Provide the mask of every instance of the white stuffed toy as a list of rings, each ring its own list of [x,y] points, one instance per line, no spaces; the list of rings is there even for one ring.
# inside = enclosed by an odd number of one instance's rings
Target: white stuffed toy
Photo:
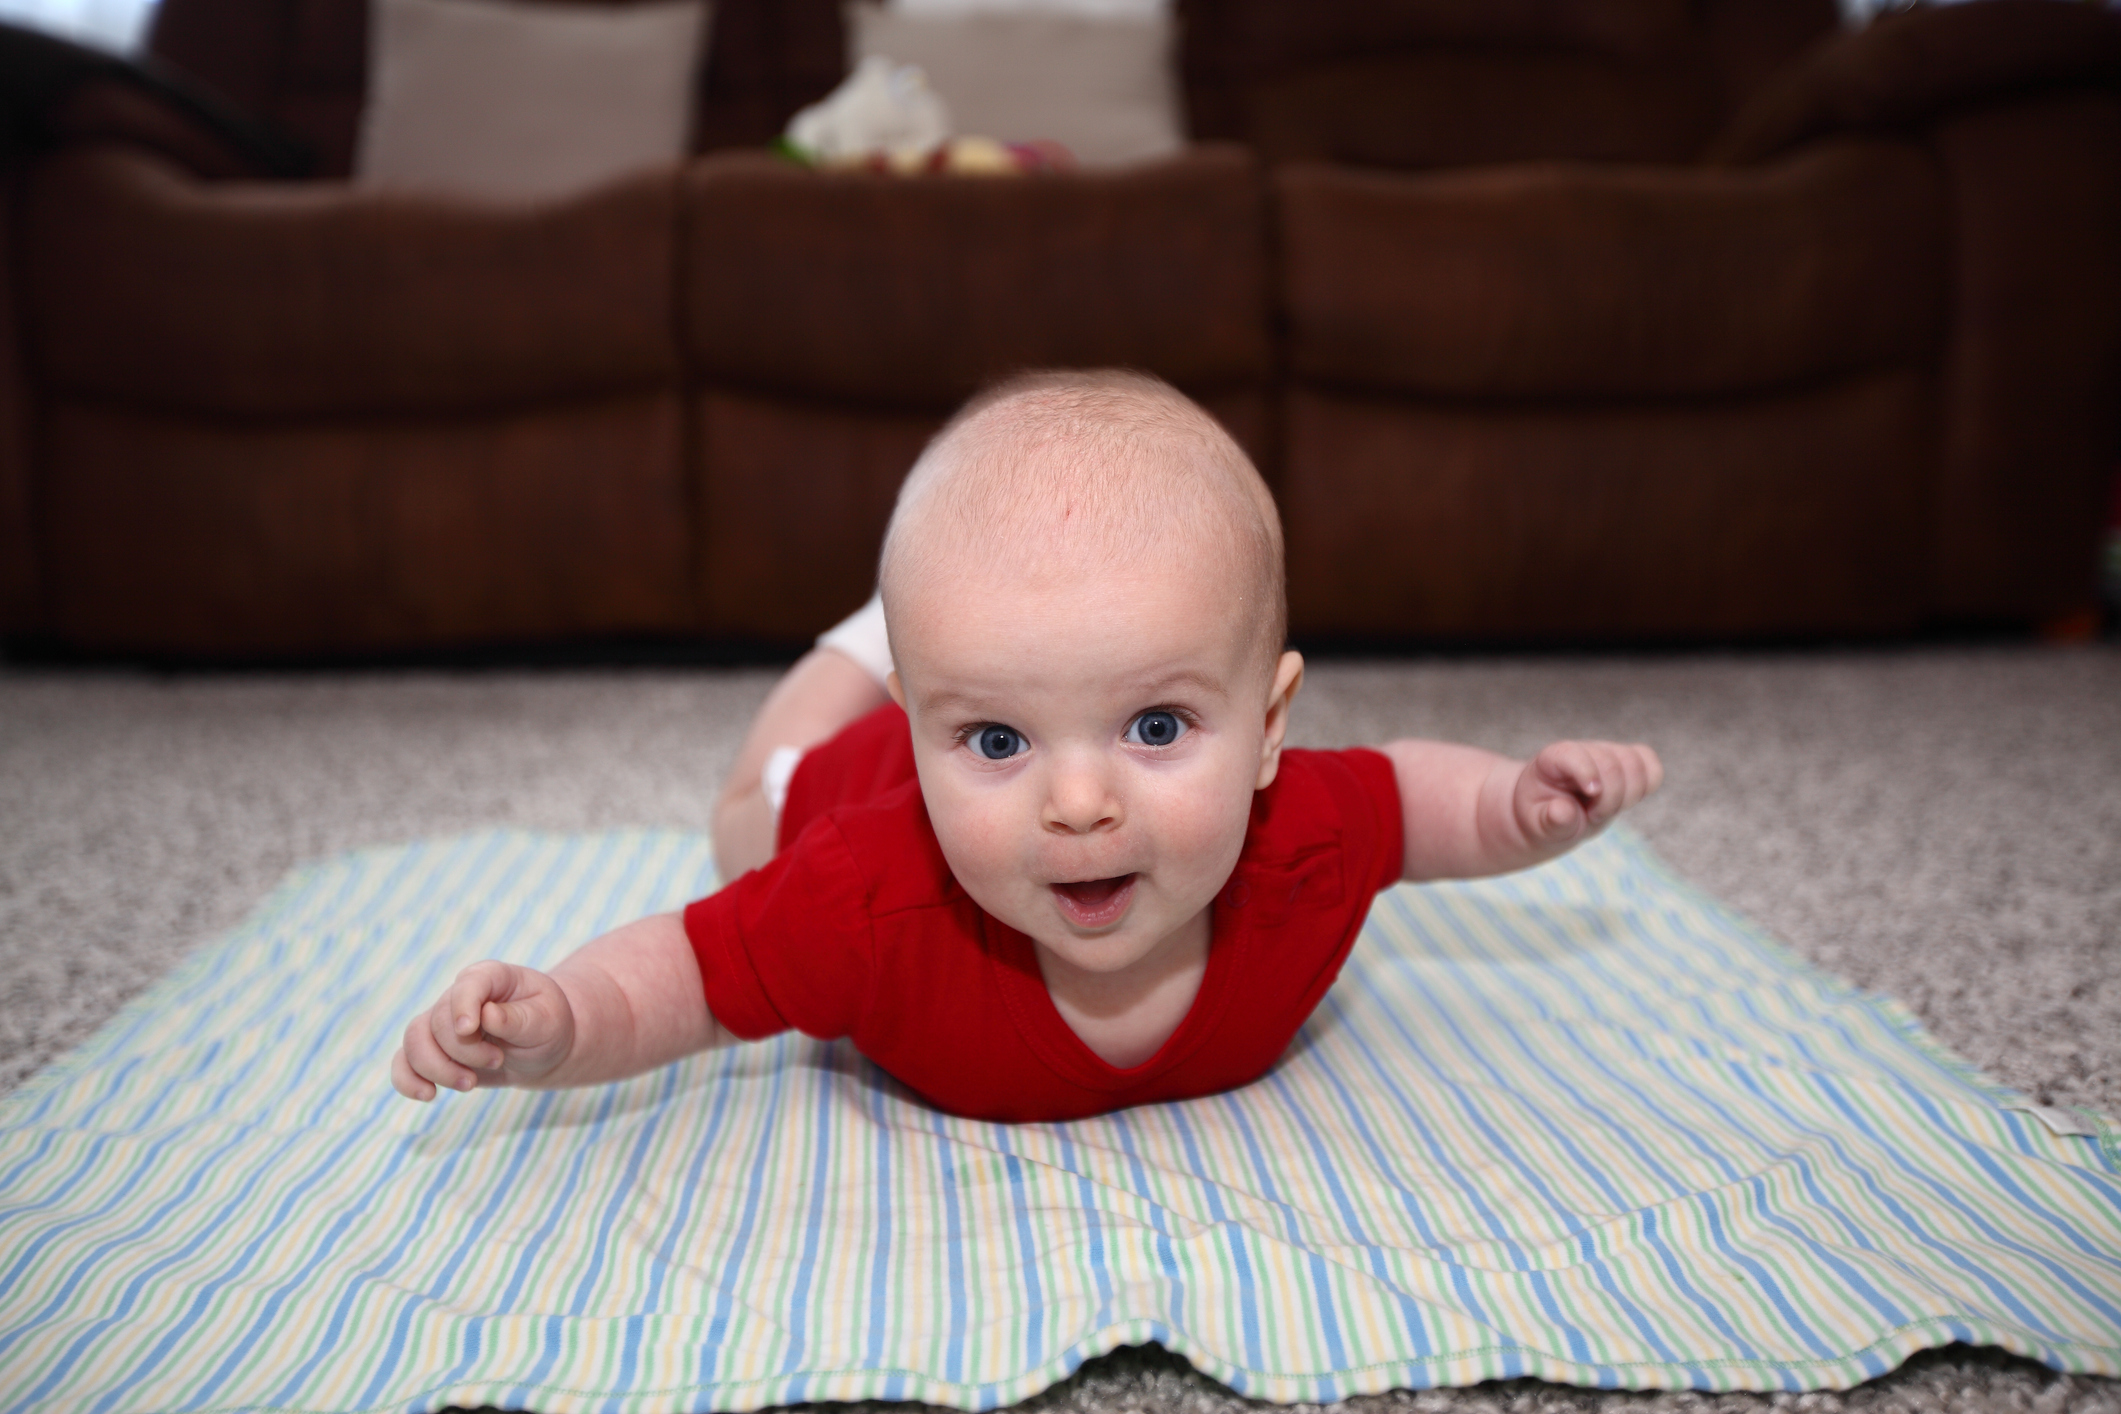
[[[788,142],[820,167],[862,165],[882,153],[893,168],[918,170],[952,135],[947,105],[929,86],[924,72],[917,65],[897,64],[884,56],[874,55],[862,59],[855,71],[825,99],[798,112],[787,130]]]
[[[796,113],[778,147],[783,154],[806,165],[835,169],[856,168],[904,174],[1013,175],[1027,172],[1071,170],[1076,164],[1066,149],[1052,142],[1004,143],[982,136],[953,136],[947,103],[930,87],[921,68],[876,55],[864,58],[853,73],[825,99]]]

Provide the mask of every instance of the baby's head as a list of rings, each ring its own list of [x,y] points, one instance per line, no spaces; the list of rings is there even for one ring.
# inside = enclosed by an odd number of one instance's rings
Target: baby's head
[[[910,716],[923,796],[958,882],[987,910],[1074,967],[1109,973],[1131,966],[1211,904],[1241,850],[1254,792],[1272,782],[1302,660],[1284,649],[1282,539],[1271,495],[1241,449],[1210,416],[1166,384],[1134,373],[1026,374],[979,396],[933,440],[906,480],[886,538],[880,574],[900,697]]]

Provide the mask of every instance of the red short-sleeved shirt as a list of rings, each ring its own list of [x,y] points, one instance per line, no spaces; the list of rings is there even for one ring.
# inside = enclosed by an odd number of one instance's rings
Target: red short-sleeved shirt
[[[1106,1063],[1078,1038],[1051,1003],[1029,938],[983,912],[954,880],[925,812],[903,711],[887,705],[805,756],[791,783],[783,817],[781,850],[770,863],[686,908],[684,918],[716,1020],[741,1039],[758,1039],[791,1028],[819,1038],[851,1037],[859,1050],[938,1107],[967,1116],[1010,1121],[1073,1119],[1142,1103],[1209,1094],[1249,1082],[1270,1069],[1334,980],[1377,892],[1399,879],[1403,853],[1400,803],[1392,764],[1376,751],[1284,751],[1276,782],[1257,794],[1240,860],[1214,904],[1209,959],[1191,1010],[1155,1056],[1125,1070]]]

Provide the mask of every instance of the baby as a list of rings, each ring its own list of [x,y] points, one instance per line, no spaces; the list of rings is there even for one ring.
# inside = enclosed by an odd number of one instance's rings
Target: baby
[[[880,604],[833,633],[778,684],[761,710],[717,812],[715,847],[729,886],[679,912],[644,918],[588,943],[547,973],[491,960],[470,967],[406,1031],[392,1081],[410,1099],[492,1085],[563,1087],[619,1080],[699,1050],[795,1028],[817,1037],[849,1036],[862,1052],[939,1108],[986,1119],[1055,1121],[1247,1084],[1272,1066],[1335,978],[1377,892],[1398,881],[1497,874],[1552,859],[1658,788],[1661,764],[1647,747],[1563,741],[1523,763],[1470,747],[1414,739],[1334,753],[1283,748],[1304,661],[1284,646],[1283,555],[1275,503],[1245,454],[1210,416],[1164,383],[1128,372],[1027,374],[977,397],[930,443],[902,487],[881,555]],[[862,644],[864,624],[888,628],[888,643]]]

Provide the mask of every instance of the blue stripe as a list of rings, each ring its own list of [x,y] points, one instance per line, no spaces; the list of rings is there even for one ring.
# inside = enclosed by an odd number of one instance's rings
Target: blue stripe
[[[1515,1049],[1568,1098],[1570,1109],[1603,1126],[1609,1138],[1619,1142],[1660,1178],[1673,1196],[1687,1192],[1687,1185],[1670,1172],[1636,1137],[1630,1129],[1602,1111],[1587,1096],[1519,1039]],[[1611,1266],[1600,1257],[1587,1229],[1577,1231],[1581,1249],[1602,1288],[1609,1294],[1641,1337],[1662,1359],[1675,1364],[1685,1364],[1664,1340],[1649,1315],[1623,1291]],[[1654,1113],[1655,1105],[1640,1089],[1613,1073],[1581,1040],[1574,1025],[1556,1024],[1551,1028],[1567,1036],[1577,1052]],[[1631,1211],[1637,1208],[1614,1191],[1589,1157],[1578,1151],[1576,1155],[1619,1211]],[[1736,1170],[1690,1131],[1681,1126],[1680,1136],[1735,1180]],[[1688,1379],[1698,1387],[1709,1387],[1707,1372],[1696,1368],[1688,1370]],[[1393,902],[1409,928],[1417,926],[1404,906],[1403,896],[1395,896]],[[1505,1020],[1484,996],[1481,1003],[1495,1021]],[[1541,925],[1558,933],[1553,919],[1540,918]],[[1339,1007],[1336,998],[1328,997],[1328,1005]],[[1491,920],[1498,928],[1502,926],[1499,917]]]
[[[1175,1105],[1169,1111],[1178,1129],[1185,1152],[1188,1169],[1201,1179],[1211,1221],[1221,1233],[1235,1273],[1241,1328],[1247,1363],[1256,1367],[1260,1362],[1260,1336],[1254,1275],[1245,1235],[1250,1229],[1235,1219],[1222,1201],[1219,1182],[1208,1173],[1187,1115],[1187,1106]]]
[[[116,1236],[105,1239],[73,1263],[58,1291],[50,1297],[41,1311],[12,1330],[0,1333],[0,1353],[51,1319],[71,1302],[74,1291],[104,1260],[154,1232],[192,1197],[215,1161],[240,1146],[256,1126],[245,1126],[220,1146],[210,1151],[176,1189],[135,1223]],[[35,1397],[40,1397],[54,1387],[51,1377],[42,1382]],[[63,1228],[71,1228],[86,1218],[64,1223]],[[115,1199],[98,1210],[99,1215],[114,1205]],[[49,1239],[49,1233],[40,1236],[39,1246]],[[6,1290],[20,1289],[10,1284]]]
[[[1413,1130],[1428,1158],[1448,1177],[1454,1190],[1465,1195],[1492,1236],[1500,1224],[1477,1190],[1449,1157],[1449,1153],[1400,1084],[1397,1077],[1358,1030],[1351,1027],[1346,1030],[1375,1079],[1392,1096],[1409,1128]],[[1403,1206],[1421,1236],[1424,1250],[1445,1267],[1462,1308],[1473,1321],[1492,1327],[1492,1319],[1473,1287],[1465,1266],[1447,1255],[1451,1245],[1432,1225],[1412,1189],[1402,1189]],[[1522,1254],[1507,1237],[1498,1239],[1520,1270],[1526,1264]],[[1338,1012],[1341,1004],[1329,994],[1328,1003]],[[1387,1015],[1397,1029],[1398,1019]]]
[[[467,1236],[459,1243],[427,1290],[428,1299],[437,1303],[447,1299],[458,1272],[474,1253],[489,1242],[492,1225],[507,1205],[521,1200],[515,1185],[540,1135],[535,1126],[526,1126],[519,1130],[504,1170],[491,1189]],[[434,1382],[439,1387],[455,1383],[479,1357],[486,1319],[472,1318],[464,1321],[465,1348],[455,1365]],[[491,1120],[497,1109],[489,1104],[475,1122],[474,1134]],[[276,1293],[273,1304],[276,1308],[280,1299]],[[262,1320],[256,1330],[265,1329]]]
[[[1795,1332],[1818,1354],[1830,1354],[1826,1344],[1798,1314],[1795,1307],[1766,1268],[1749,1256],[1742,1256],[1723,1233],[1721,1223],[1705,1196],[1699,1203],[1709,1218],[1710,1232],[1721,1250],[1745,1267]],[[1570,1097],[1573,1107],[1596,1118],[1598,1113],[1585,1096],[1559,1074],[1541,1062],[1528,1046],[1519,1041],[1515,1048],[1539,1069],[1548,1082],[1562,1088]],[[1548,1129],[1567,1146],[1582,1171],[1595,1178],[1617,1208],[1631,1207],[1607,1184],[1595,1161],[1549,1124]],[[1830,1255],[1826,1249],[1790,1224],[1777,1222],[1776,1227],[1803,1242],[1815,1254],[1845,1269],[1846,1265]],[[1686,1187],[1645,1153],[1644,1157],[1675,1194],[1685,1193]],[[1564,943],[1558,934],[1558,920],[1550,916],[1540,916],[1536,924],[1555,936],[1557,944]],[[1882,1300],[1868,1283],[1862,1283],[1859,1288],[1890,1311],[1897,1324],[1900,1318],[1898,1310]],[[1504,926],[1490,905],[1476,901],[1474,905],[1498,930]],[[1615,1133],[1639,1153],[1641,1149],[1625,1131]],[[1486,1067],[1499,1086],[1505,1082],[1490,1062]],[[1490,1003],[1484,1003],[1491,1016],[1502,1019]],[[1763,1209],[1768,1207],[1763,1187],[1760,1191]],[[1656,1106],[1644,1096],[1644,1103],[1654,1110]],[[1573,1027],[1567,1029],[1574,1041]],[[1726,1174],[1732,1172],[1726,1163]]]
[[[874,1218],[870,1226],[875,1247],[871,1267],[868,1331],[864,1349],[865,1366],[873,1370],[885,1365],[884,1347],[889,1301],[893,1222],[897,1216],[892,1193],[892,1127],[885,1117],[886,1095],[880,1071],[871,1076],[870,1095],[875,1176]],[[890,1400],[895,1394],[887,1392],[882,1397]]]
[[[1544,1176],[1518,1152],[1471,1094],[1425,1049],[1398,1016],[1388,1017],[1395,1029],[1422,1061],[1434,1079],[1451,1093],[1462,1118],[1481,1135],[1489,1151],[1502,1158],[1561,1221],[1568,1236],[1581,1230],[1580,1220],[1553,1193]],[[1448,1030],[1466,1053],[1478,1057],[1478,1048],[1471,1045],[1451,1013],[1425,981],[1408,978],[1428,1007],[1428,1019]],[[1519,1271],[1531,1270],[1532,1263],[1514,1238],[1504,1231],[1498,1218],[1489,1235],[1505,1246]],[[1496,1087],[1514,1099],[1522,1099],[1513,1088],[1498,1079]],[[1479,1205],[1485,1217],[1490,1212],[1483,1202]]]
[[[106,1330],[127,1318],[152,1278],[185,1260],[197,1251],[219,1228],[208,1224],[197,1224],[189,1240],[132,1274],[113,1310],[86,1326],[29,1396],[32,1401],[48,1396],[72,1367]],[[234,1194],[230,1206],[240,1206],[264,1179],[268,1170],[254,1168]],[[117,1396],[110,1392],[93,1407],[99,1411],[110,1408]],[[145,1235],[145,1230],[136,1228],[119,1242]],[[187,1194],[200,1175],[195,1174]]]
[[[311,1164],[284,1195],[273,1221],[201,1287],[198,1295],[180,1321],[170,1329],[130,1379],[115,1389],[106,1401],[146,1376],[202,1319],[215,1294],[250,1274],[252,1260],[265,1243],[281,1234],[298,1211],[299,1201],[336,1168],[339,1160],[358,1141],[371,1137],[363,1126],[348,1126],[339,1140],[320,1160]],[[191,1394],[187,1407],[201,1406],[261,1337],[280,1308],[292,1280],[280,1284],[267,1299],[264,1309],[205,1384]],[[307,1132],[297,1132],[272,1149],[272,1159],[259,1164],[261,1173],[279,1169],[280,1157],[308,1141]],[[410,935],[415,946],[425,944],[434,930],[434,922]],[[315,1252],[303,1273],[313,1272],[329,1248],[328,1244]],[[341,894],[351,893],[354,871],[349,871]],[[232,1212],[241,1205],[233,1201],[220,1206],[219,1212]],[[332,1234],[343,1230],[344,1222],[333,1225]]]
[[[2051,1340],[2054,1336],[2008,1289],[1956,1248],[1923,1227],[1915,1211],[1893,1198],[1867,1166],[1857,1163],[1834,1131],[1805,1124],[1761,1088],[1752,1077],[1739,1070],[1734,1077],[1772,1106],[1789,1125],[1803,1133],[1826,1143],[1849,1174],[1857,1179],[1880,1205],[1889,1211],[1902,1232],[1939,1254],[1947,1263],[1975,1279],[2029,1329]],[[1850,1115],[1858,1130],[1887,1160],[1898,1160],[1888,1144],[1858,1116]]]
[[[2029,1191],[1982,1146],[1947,1121],[1930,1098],[1911,1088],[1905,1097],[1925,1114],[1943,1137],[1957,1146],[2015,1202],[2042,1221],[2043,1225],[2086,1258],[2121,1273],[2121,1256],[2099,1249],[2084,1232]],[[2107,1182],[2098,1172],[2088,1169],[2071,1169],[2070,1176],[2092,1188],[2121,1212],[2121,1187]],[[2108,1306],[2101,1314],[2121,1328],[2121,1313]]]
[[[294,1403],[295,1395],[323,1362],[338,1353],[338,1338],[366,1280],[389,1271],[387,1261],[339,1279],[341,1293],[318,1347],[281,1387],[280,1392],[269,1401],[280,1404]],[[343,1215],[347,1223],[369,1210],[386,1191],[380,1183],[371,1188]],[[394,1176],[411,1146],[399,1146],[383,1176]],[[454,1168],[458,1156],[453,1155],[442,1164],[444,1176]],[[425,1202],[431,1203],[439,1189],[430,1185]],[[409,1228],[399,1241],[400,1253],[410,1233]],[[336,1224],[331,1240],[335,1242],[340,1228]]]
[[[1711,1230],[1725,1251],[1744,1264],[1779,1310],[1818,1355],[1828,1353],[1826,1344],[1797,1313],[1794,1306],[1764,1267],[1750,1258],[1738,1257],[1734,1248],[1722,1235],[1720,1223],[1711,1214]],[[1514,1048],[1538,1070],[1546,1081],[1567,1095],[1572,1109],[1595,1119],[1603,1118],[1590,1100],[1561,1074],[1544,1062],[1519,1038]],[[1555,1127],[1548,1124],[1548,1129],[1566,1146],[1579,1169],[1596,1180],[1616,1208],[1625,1210],[1630,1206],[1605,1179],[1595,1160]],[[1686,1192],[1686,1186],[1650,1155],[1620,1125],[1608,1124],[1613,1136],[1638,1154],[1674,1194]],[[1772,1218],[1764,1184],[1756,1188],[1764,1215],[1785,1233],[1796,1238],[1817,1256],[1840,1268],[1848,1266],[1792,1225]],[[1550,916],[1541,916],[1536,924],[1554,934],[1559,944],[1557,920]],[[1503,925],[1488,905],[1476,901],[1475,906],[1499,929]],[[1878,1302],[1890,1313],[1887,1318],[1897,1324],[1904,1320],[1896,1308],[1878,1298]],[[1492,1004],[1483,1000],[1483,1005],[1497,1021],[1504,1020]],[[1499,1086],[1504,1082],[1499,1072],[1490,1062],[1487,1067]],[[1875,1289],[1858,1280],[1859,1289],[1875,1298]],[[1576,1041],[1573,1028],[1566,1028],[1572,1042]],[[1655,1105],[1644,1096],[1644,1103],[1654,1110]],[[1727,1174],[1732,1172],[1728,1164],[1723,1166]]]
[[[526,1241],[497,1305],[501,1311],[518,1311],[530,1275],[582,1182],[584,1168],[595,1153],[594,1142],[605,1130],[619,1093],[616,1086],[606,1086],[599,1092],[595,1112],[587,1124],[578,1127],[584,1142],[578,1145],[558,1191],[545,1196],[544,1219]],[[501,1403],[505,1408],[526,1404],[530,1391],[544,1379],[557,1358],[563,1338],[563,1318],[556,1314],[547,1317],[538,1359],[522,1382]],[[387,1362],[380,1368],[363,1402],[374,1401],[380,1392],[380,1385],[402,1351],[394,1342]],[[547,1103],[559,1092],[541,1093],[531,1124],[542,1128],[554,1107]]]
[[[1865,1129],[1895,1166],[1924,1187],[1997,1246],[2010,1251],[2045,1269],[2052,1277],[2100,1312],[2102,1317],[2121,1329],[2121,1309],[2088,1287],[2073,1272],[2052,1257],[2005,1235],[1951,1188],[1909,1162],[1901,1152],[1875,1133],[1853,1105],[1827,1077],[1815,1078],[1839,1110]],[[2051,1340],[2065,1339],[2060,1333],[2037,1321],[2033,1326]],[[2012,1309],[2025,1310],[2021,1303],[2010,1297]]]
[[[615,1229],[622,1215],[634,1206],[639,1194],[638,1183],[647,1155],[659,1134],[676,1078],[673,1067],[665,1067],[659,1078],[657,1103],[644,1109],[637,1136],[624,1161],[619,1180],[615,1183],[598,1219],[589,1262],[567,1304],[568,1314],[580,1316],[589,1313],[591,1299],[609,1258]],[[612,1095],[622,1093],[613,1088]]]
[[[1039,1249],[1030,1225],[1030,1204],[1026,1191],[1022,1159],[1010,1148],[1009,1130],[997,1125],[997,1144],[1003,1151],[1018,1242],[1020,1273],[1024,1308],[1023,1337],[1024,1345],[1023,1366],[1028,1369],[1043,1362],[1043,1327],[1048,1314],[1045,1310],[1039,1271]]]
[[[1689,1279],[1684,1262],[1667,1241],[1652,1210],[1642,1210],[1642,1233],[1659,1260],[1673,1286],[1680,1290],[1709,1324],[1747,1361],[1759,1361],[1758,1349],[1741,1337],[1727,1314]],[[1398,1081],[1357,1029],[1350,1025],[1347,1032],[1362,1050],[1374,1074],[1400,1101],[1400,1108],[1423,1137],[1423,1143],[1456,1187],[1473,1196],[1489,1226],[1489,1235],[1508,1243],[1500,1231],[1500,1221],[1495,1221],[1478,1197],[1478,1193],[1449,1160],[1449,1155],[1419,1118],[1419,1110],[1400,1088]],[[1457,1092],[1457,1084],[1444,1078],[1443,1068],[1426,1055],[1412,1031],[1394,1010],[1384,1009],[1385,1020],[1404,1044],[1420,1058],[1435,1079]],[[1478,1306],[1470,1305],[1471,1285],[1460,1276],[1455,1286],[1478,1320]],[[1513,1241],[1507,1248],[1520,1271],[1530,1265]],[[1512,1372],[1519,1367],[1512,1356]]]
[[[948,1279],[949,1315],[945,1345],[944,1378],[955,1386],[964,1383],[965,1342],[968,1296],[964,1268],[964,1246],[955,1154],[948,1140],[945,1117],[932,1109],[929,1113],[930,1128],[944,1142],[939,1146],[938,1165],[945,1206],[945,1260]]]
[[[397,1311],[382,1356],[361,1399],[364,1405],[380,1403],[406,1347],[412,1320],[424,1304],[407,1293],[396,1298]],[[576,1188],[593,1149],[587,1144],[579,1147],[563,1192],[550,1203],[545,1222],[520,1260],[502,1309],[510,1309],[536,1251],[555,1229],[561,1212]],[[502,874],[499,896],[510,904],[503,927],[512,934],[537,901],[534,891],[517,887],[517,881],[543,851],[520,849]],[[463,1151],[453,1150],[416,1212],[414,1223],[401,1237],[390,1265],[427,1226],[427,1217]],[[576,877],[571,888],[559,898],[558,913],[571,916],[592,883],[593,869],[585,868]],[[616,1087],[605,1087],[585,1138],[599,1137],[617,1096]],[[557,1354],[557,1317],[548,1322],[548,1336],[536,1378],[540,1378]],[[593,865],[607,862],[616,844],[616,837],[609,837],[591,856]],[[541,1104],[536,1107],[534,1124],[550,1113],[550,1105]],[[418,994],[431,994],[440,989],[424,988]]]
[[[1128,1161],[1135,1185],[1135,1191],[1147,1205],[1156,1240],[1154,1245],[1160,1271],[1165,1279],[1171,1326],[1175,1329],[1185,1329],[1184,1311],[1185,1287],[1180,1275],[1163,1206],[1150,1197],[1151,1190],[1146,1169],[1136,1145],[1129,1116],[1125,1111],[1116,1111],[1105,1117],[1119,1142],[1122,1153]]]
[[[324,1177],[335,1171],[341,1158],[367,1135],[360,1130],[349,1130],[286,1191],[267,1226],[251,1239],[214,1277],[202,1282],[191,1304],[123,1381],[111,1387],[96,1408],[109,1408],[124,1393],[149,1375],[196,1327],[218,1294],[250,1271],[259,1252],[270,1240],[285,1236],[303,1200]],[[286,1288],[284,1284],[268,1298],[267,1306],[208,1382],[209,1387],[217,1384],[224,1373],[239,1363],[276,1312]],[[188,1402],[195,1407],[204,1396],[196,1390]],[[259,1175],[273,1171],[271,1166],[260,1166]],[[292,1140],[275,1151],[283,1153],[292,1145]],[[223,1206],[224,1213],[237,1205],[232,1203]],[[203,1225],[202,1234],[215,1226]]]
[[[1244,1232],[1231,1232],[1230,1237],[1230,1257],[1237,1265],[1237,1317],[1245,1342],[1245,1366],[1258,1370],[1266,1358],[1260,1347],[1260,1294]],[[1235,1095],[1225,1091],[1222,1095],[1222,1109],[1234,1123],[1245,1148],[1245,1160],[1251,1164],[1251,1179],[1260,1191],[1260,1197],[1283,1210],[1283,1222],[1287,1217],[1287,1206],[1275,1192],[1275,1184],[1266,1165],[1266,1155],[1260,1152],[1260,1136],[1251,1131],[1251,1121]]]
[[[741,1275],[743,1261],[755,1231],[768,1163],[773,1147],[764,1124],[753,1158],[737,1232],[724,1263],[721,1278],[716,1284],[714,1305],[701,1354],[699,1382],[711,1389],[720,1355],[728,1334],[733,1294]],[[793,1046],[785,1035],[771,1042],[781,1053],[782,1063],[772,1067],[762,1114],[768,1116],[780,1113],[791,1069],[787,1053]]]
[[[815,1156],[813,1160],[808,1211],[786,1319],[787,1347],[782,1364],[782,1373],[794,1376],[784,1386],[781,1403],[801,1403],[807,1375],[798,1369],[806,1350],[811,1281],[820,1241],[824,1232],[823,1212],[834,1148],[832,1092],[836,1070],[830,1065],[820,1065],[816,1071],[815,1124]],[[836,1054],[849,1048],[846,1042],[833,1042],[829,1049]]]
[[[1105,1229],[1097,1186],[1084,1170],[1071,1137],[1073,1126],[1056,1126],[1054,1132],[1059,1144],[1063,1166],[1077,1175],[1077,1188],[1088,1245],[1088,1261],[1098,1296],[1098,1304],[1091,1323],[1100,1330],[1112,1324],[1112,1277],[1107,1263]],[[1248,1283],[1245,1288],[1245,1300],[1250,1310],[1251,1293]]]

